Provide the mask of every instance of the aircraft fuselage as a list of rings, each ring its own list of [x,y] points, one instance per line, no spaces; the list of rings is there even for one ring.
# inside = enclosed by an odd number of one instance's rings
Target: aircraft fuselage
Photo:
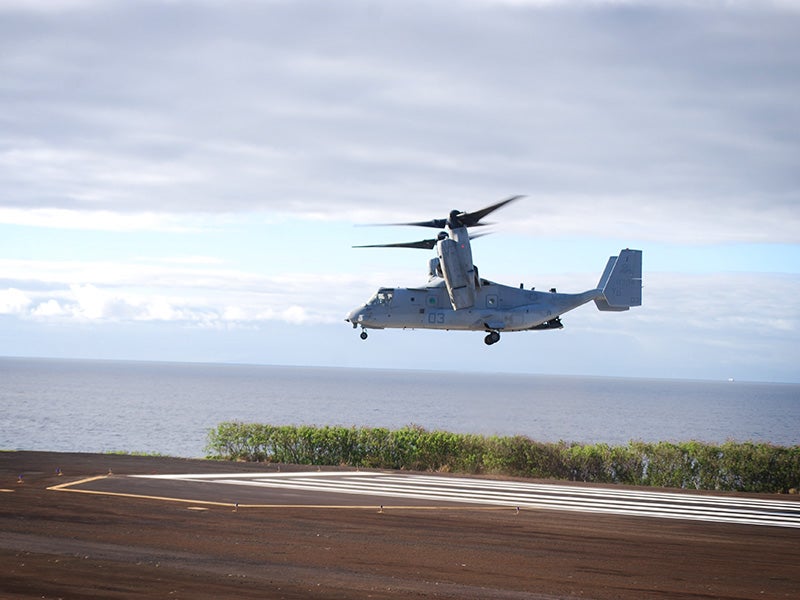
[[[422,288],[382,288],[364,305],[352,311],[346,318],[356,327],[367,329],[402,328],[417,328],[451,330],[508,331],[561,328],[560,322],[554,320],[562,314],[603,295],[599,288],[576,294],[565,294],[522,289],[483,280],[475,293],[475,302],[472,307],[457,310],[453,309],[444,280],[435,279]]]

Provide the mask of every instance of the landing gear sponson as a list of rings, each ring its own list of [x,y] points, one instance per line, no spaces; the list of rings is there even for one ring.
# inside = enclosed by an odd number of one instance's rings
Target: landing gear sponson
[[[484,339],[485,344],[490,345],[496,344],[500,339],[500,333],[497,331],[489,331]],[[366,329],[363,329],[360,334],[360,339],[365,340],[369,337]]]

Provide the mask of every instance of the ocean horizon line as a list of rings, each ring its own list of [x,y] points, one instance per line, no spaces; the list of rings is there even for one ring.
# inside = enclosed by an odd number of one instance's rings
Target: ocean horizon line
[[[291,364],[230,361],[180,360],[78,357],[0,355],[0,360],[22,360],[85,363],[109,363],[155,365],[168,365],[246,367],[282,368],[289,369],[316,369],[354,371],[363,371],[372,373],[391,372],[408,372],[412,373],[502,376],[537,377],[546,377],[572,379],[622,380],[700,383],[729,383],[779,385],[800,385],[800,381],[777,381],[738,379],[734,377],[722,378],[703,378],[665,377],[641,375],[615,375],[568,373],[552,373],[526,371],[468,370],[376,367],[365,367],[342,365]]]

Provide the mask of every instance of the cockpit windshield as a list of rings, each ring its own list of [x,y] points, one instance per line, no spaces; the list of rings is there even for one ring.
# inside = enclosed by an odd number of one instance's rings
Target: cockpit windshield
[[[381,288],[370,300],[367,305],[387,305],[391,303],[393,297],[394,289],[388,288]]]

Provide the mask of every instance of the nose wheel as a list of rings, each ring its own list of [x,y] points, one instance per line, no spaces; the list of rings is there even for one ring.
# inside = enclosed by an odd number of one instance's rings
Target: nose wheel
[[[500,336],[499,332],[495,331],[489,331],[484,340],[486,345],[492,345],[496,343],[500,340]]]
[[[366,330],[362,330],[361,334],[360,332],[360,337],[362,340],[366,340],[368,337],[367,331]]]

